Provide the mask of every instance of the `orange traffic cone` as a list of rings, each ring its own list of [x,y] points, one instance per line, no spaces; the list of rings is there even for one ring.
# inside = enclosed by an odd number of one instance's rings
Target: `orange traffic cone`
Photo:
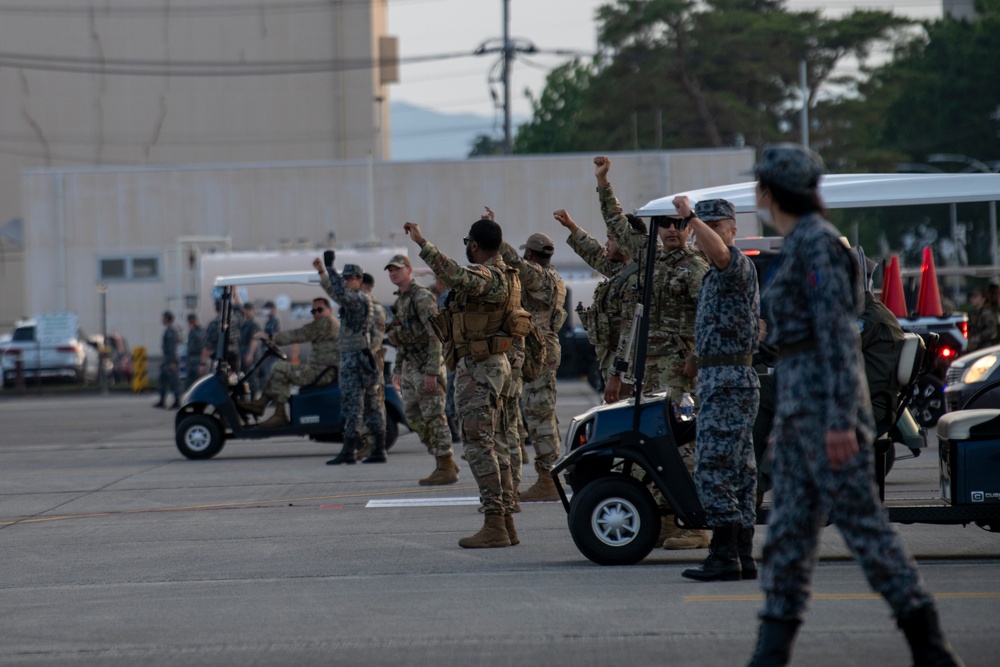
[[[898,256],[894,255],[890,259],[888,266],[885,271],[881,296],[882,303],[898,318],[904,318],[908,316],[905,298],[902,285]]]
[[[917,306],[918,315],[922,317],[932,316],[941,317],[943,313],[931,247],[924,248],[921,270],[921,279],[918,293]]]

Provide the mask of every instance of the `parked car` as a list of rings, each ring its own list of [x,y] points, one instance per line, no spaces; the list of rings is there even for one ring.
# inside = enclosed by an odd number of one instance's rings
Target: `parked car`
[[[947,370],[944,396],[948,411],[959,410],[967,407],[994,409],[1000,408],[1000,371],[1000,344],[980,349],[960,357],[953,362]]]
[[[2,362],[4,385],[12,384],[16,381],[18,361],[21,362],[22,371],[25,379],[57,378],[76,382],[80,384],[98,382],[99,356],[98,346],[80,329],[74,326],[67,330],[76,335],[64,334],[57,339],[39,340],[38,329],[48,316],[43,315],[35,318],[18,321],[9,343],[4,346]],[[65,319],[66,315],[59,315],[59,319]],[[68,321],[75,322],[75,315]]]

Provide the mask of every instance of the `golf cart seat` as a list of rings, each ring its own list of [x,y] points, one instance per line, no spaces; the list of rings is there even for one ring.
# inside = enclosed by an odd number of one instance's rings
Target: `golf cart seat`
[[[339,367],[335,366],[329,366],[319,373],[315,380],[309,384],[299,387],[297,392],[299,395],[313,393],[328,388],[338,382],[338,375]],[[332,373],[334,379],[329,382],[320,383]]]

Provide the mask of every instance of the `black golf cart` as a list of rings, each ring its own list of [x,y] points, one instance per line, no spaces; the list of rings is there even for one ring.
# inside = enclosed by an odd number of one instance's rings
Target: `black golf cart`
[[[320,442],[343,442],[344,417],[341,412],[340,389],[337,384],[301,387],[289,399],[290,423],[286,426],[263,428],[258,425],[257,417],[239,408],[235,400],[246,397],[246,380],[259,370],[265,359],[272,356],[287,360],[287,355],[278,347],[264,340],[265,353],[251,366],[238,375],[231,370],[226,360],[229,356],[227,333],[234,305],[233,292],[237,287],[278,283],[319,289],[319,276],[314,272],[279,273],[224,277],[216,280],[216,287],[221,288],[222,320],[215,365],[212,373],[199,379],[183,396],[182,405],[175,418],[176,445],[181,453],[189,459],[210,459],[221,451],[228,440],[254,440],[290,436],[305,436]],[[398,437],[400,424],[407,425],[400,395],[390,383],[385,388],[386,430],[386,449],[392,448]]]

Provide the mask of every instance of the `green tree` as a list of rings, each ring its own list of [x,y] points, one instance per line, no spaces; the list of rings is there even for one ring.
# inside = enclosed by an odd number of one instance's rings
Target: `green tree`
[[[494,137],[487,134],[480,134],[475,137],[471,143],[471,148],[467,157],[472,158],[502,155],[504,151],[503,139]]]
[[[550,152],[722,146],[746,142],[758,145],[788,137],[798,118],[791,112],[798,104],[799,60],[808,62],[811,85],[810,98],[815,103],[818,92],[840,61],[850,55],[863,57],[875,42],[886,40],[904,22],[888,13],[859,11],[840,19],[826,19],[817,12],[788,12],[778,0],[710,0],[704,4],[686,0],[617,0],[598,9],[599,39],[603,52],[590,68],[578,63],[554,71],[539,100],[533,100],[534,118],[518,133],[517,152]]]

